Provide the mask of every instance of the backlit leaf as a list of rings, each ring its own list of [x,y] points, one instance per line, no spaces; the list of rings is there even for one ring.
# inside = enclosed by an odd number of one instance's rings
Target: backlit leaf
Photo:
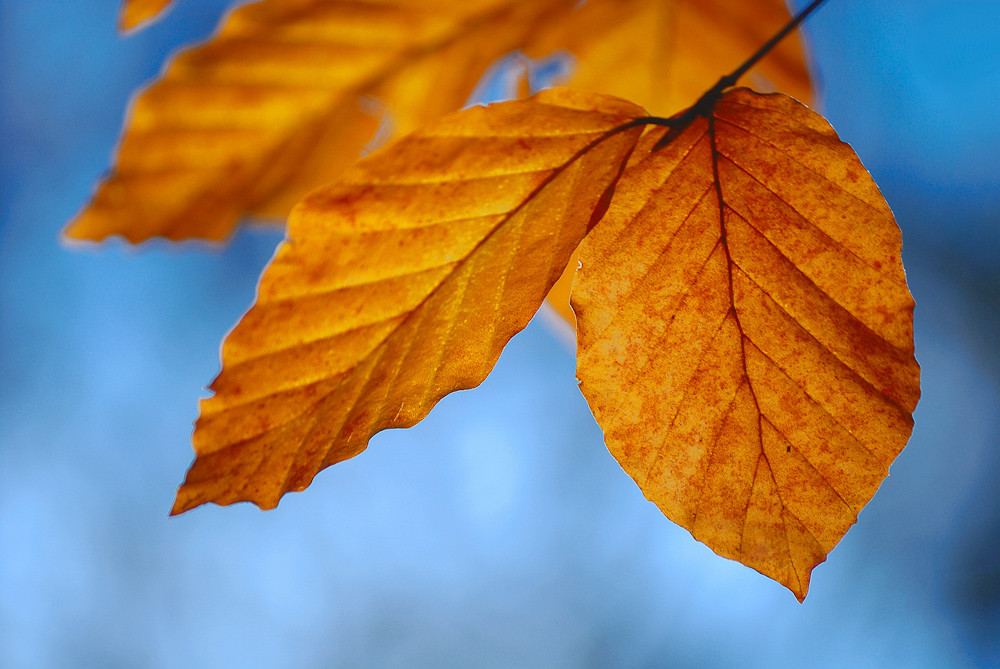
[[[519,46],[539,23],[573,6],[574,0],[515,1],[511,0],[266,0],[235,9],[211,43],[181,53],[170,65],[163,77],[136,98],[111,176],[100,185],[92,201],[66,231],[71,238],[98,240],[117,233],[134,243],[151,237],[224,239],[243,214],[282,217],[308,191],[338,176],[373,138],[386,105],[391,109],[391,124],[404,133],[463,104],[490,63]]]
[[[690,105],[725,73],[732,71],[791,18],[783,0],[588,0],[564,20],[546,23],[525,49],[536,58],[561,49],[571,52],[576,65],[566,85],[573,88],[612,94],[639,104],[655,114],[670,115]],[[747,75],[754,88],[768,92],[776,89],[809,103],[812,91],[800,39],[795,33],[781,42]]]
[[[246,500],[271,509],[286,491],[304,489],[320,469],[360,453],[378,430],[414,425],[447,393],[478,385],[489,372],[507,341],[527,324],[583,236],[600,214],[642,129],[620,127],[644,112],[630,103],[599,95],[553,91],[529,100],[467,110],[448,117],[363,160],[334,185],[313,192],[290,215],[288,236],[260,281],[257,302],[225,340],[222,371],[211,387],[215,396],[203,401],[193,439],[197,458],[178,493],[174,514],[209,501],[225,504]]]
[[[266,0],[236,9],[210,43],[179,54],[162,78],[136,97],[112,172],[65,234],[73,238],[95,240],[118,234],[135,243],[151,237],[225,239],[244,215],[283,220],[293,204],[313,188],[333,180],[359,157],[377,135],[407,132],[463,105],[489,64],[518,47],[543,56],[555,48],[576,52],[575,87],[615,94],[669,114],[689,102],[764,40],[788,16],[781,0],[615,0],[532,0]],[[768,82],[795,95],[806,95],[809,85],[800,50],[793,35],[750,75],[765,89]],[[123,20],[131,25],[152,15],[165,0],[131,1],[123,6]]]
[[[130,30],[147,21],[155,17],[159,14],[170,4],[172,0],[122,0],[122,4],[119,17],[119,26],[121,30]]]
[[[876,186],[853,152],[819,116],[788,97],[738,89],[723,95],[710,119],[698,118],[664,149],[648,152],[666,130],[647,133],[638,146],[607,214],[582,245],[572,300],[578,321],[578,378],[612,453],[645,493],[665,514],[719,554],[740,561],[783,583],[801,600],[807,592],[811,570],[834,548],[876,490],[910,435],[920,371],[913,356],[912,303],[900,258],[900,231]]]

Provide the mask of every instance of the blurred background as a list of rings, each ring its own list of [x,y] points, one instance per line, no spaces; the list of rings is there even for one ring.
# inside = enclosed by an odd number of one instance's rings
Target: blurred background
[[[278,229],[245,228],[225,247],[154,242],[133,249],[119,242],[70,249],[58,233],[85,201],[109,162],[131,92],[156,74],[171,51],[210,34],[227,4],[224,0],[180,0],[163,21],[124,39],[115,30],[118,1],[0,0],[0,667],[796,667],[1000,667],[1000,183],[994,164],[1000,152],[1000,4],[993,0],[830,0],[804,28],[814,73],[821,85],[820,108],[869,167],[902,225],[907,276],[916,299],[916,342],[924,386],[912,440],[854,529],[815,572],[805,604],[758,573],[718,557],[656,511],[610,456],[574,380],[574,353],[539,318],[511,343],[482,387],[448,397],[416,428],[379,434],[364,454],[321,473],[307,493],[291,495],[267,514],[249,505],[203,507],[177,518],[166,516],[191,457],[190,431],[204,387],[218,371],[218,343],[252,301],[257,277],[282,235]]]

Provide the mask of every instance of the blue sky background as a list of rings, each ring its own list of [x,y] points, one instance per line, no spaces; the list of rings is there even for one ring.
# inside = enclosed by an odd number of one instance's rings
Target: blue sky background
[[[250,505],[200,508],[175,519],[166,515],[191,458],[190,431],[204,387],[218,371],[218,343],[252,301],[257,278],[282,234],[247,228],[218,251],[196,244],[67,248],[58,233],[85,201],[110,159],[131,91],[157,73],[168,53],[211,32],[226,2],[183,0],[160,24],[123,39],[114,30],[118,1],[0,0],[0,667],[386,667],[759,667],[1000,667],[1000,207],[1000,115],[1000,5],[993,0],[830,0],[806,26],[814,70],[822,84],[821,109],[868,166],[900,221],[909,283],[917,301],[916,344],[924,382],[913,438],[858,524],[815,572],[806,604],[754,571],[715,556],[652,507],[610,456],[573,378],[574,356],[538,319],[513,340],[483,387],[448,397],[416,428],[379,434],[364,455],[320,473],[312,487],[265,514]]]

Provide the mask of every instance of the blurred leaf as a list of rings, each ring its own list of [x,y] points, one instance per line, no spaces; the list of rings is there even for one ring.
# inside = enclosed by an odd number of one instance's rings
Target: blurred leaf
[[[552,90],[531,100],[474,108],[450,116],[361,161],[336,184],[313,192],[289,217],[289,236],[262,277],[257,302],[230,334],[223,347],[223,369],[211,388],[216,394],[203,402],[193,438],[197,457],[176,499],[174,514],[212,500],[223,505],[249,499],[263,508],[273,508],[286,491],[305,489],[320,469],[360,453],[379,430],[416,424],[446,393],[478,385],[492,368],[506,342],[529,322],[577,245],[600,214],[642,129],[626,125],[644,110],[612,97]]]
[[[244,215],[283,220],[293,204],[313,188],[337,178],[380,134],[403,134],[463,105],[490,64],[518,47],[540,55],[564,48],[576,53],[577,70],[571,82],[575,87],[618,95],[667,114],[692,100],[788,18],[782,0],[759,0],[750,3],[719,0],[590,0],[582,5],[575,0],[266,0],[236,9],[209,43],[180,53],[159,80],[136,97],[111,174],[65,233],[71,238],[95,240],[118,234],[135,243],[154,237],[224,240]],[[795,95],[808,96],[809,83],[800,48],[793,36],[753,73],[760,88],[772,84]],[[136,23],[164,5],[162,0],[144,3],[135,0],[123,6],[123,16]]]
[[[671,115],[683,109],[708,89],[721,75],[735,69],[790,19],[784,0],[588,0],[563,20],[545,23],[525,49],[536,58],[561,49],[572,53],[577,64],[565,86],[615,95],[639,104],[654,114]],[[747,74],[754,88],[767,92],[779,90],[808,103],[811,98],[810,80],[799,35],[792,35],[777,45],[762,62]]]
[[[154,18],[158,15],[170,4],[172,0],[122,0],[122,4],[119,17],[119,29],[123,31],[132,30],[141,24]]]
[[[711,113],[697,118],[663,149],[650,151],[666,130],[648,133],[636,150],[607,214],[583,244],[572,300],[578,321],[578,377],[612,453],[650,499],[669,517],[721,555],[741,561],[787,586],[801,600],[807,592],[811,570],[834,548],[876,490],[909,437],[919,390],[919,369],[913,355],[912,308],[900,256],[901,234],[885,201],[857,157],[821,117],[790,98],[736,89],[724,95]]]
[[[65,231],[70,238],[98,240],[117,233],[136,243],[151,237],[225,239],[244,214],[284,218],[293,204],[314,187],[330,181],[351,165],[374,137],[387,104],[394,129],[403,133],[462,106],[490,63],[519,46],[539,23],[573,6],[575,0],[405,0],[389,3],[373,0],[267,0],[235,9],[211,42],[178,54],[158,81],[136,97],[111,175],[101,184],[89,205]]]

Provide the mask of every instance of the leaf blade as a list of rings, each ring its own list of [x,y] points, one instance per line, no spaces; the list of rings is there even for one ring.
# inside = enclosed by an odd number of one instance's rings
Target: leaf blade
[[[265,218],[282,217],[312,188],[330,181],[354,163],[375,136],[388,106],[396,130],[404,133],[464,103],[488,65],[523,42],[536,23],[573,2],[558,0],[523,3],[507,0],[432,1],[264,0],[234,9],[208,44],[184,51],[171,62],[162,78],[136,96],[112,172],[98,187],[90,203],[64,231],[71,238],[98,241],[116,233],[134,244],[156,236],[177,240],[192,238],[221,240],[229,236],[242,215],[249,213]]]
[[[578,378],[613,454],[653,503],[717,553],[740,561],[787,586],[800,601],[807,592],[810,573],[842,537],[874,493],[909,436],[920,387],[912,340],[912,303],[900,260],[900,234],[891,214],[863,166],[821,117],[783,95],[764,96],[740,88],[725,94],[708,120],[699,118],[661,152],[645,154],[662,132],[645,136],[617,190],[632,195],[616,203],[579,249],[581,262],[571,300],[578,319]]]
[[[172,0],[122,0],[119,17],[119,30],[124,31],[130,31],[142,24],[152,20],[160,14],[171,4]]]
[[[257,303],[225,340],[222,372],[212,385],[215,395],[204,401],[193,439],[197,458],[178,494],[174,514],[211,500],[223,504],[246,500],[271,509],[286,491],[304,489],[321,468],[358,454],[378,430],[415,424],[445,393],[478,385],[489,372],[507,340],[526,325],[590,225],[605,192],[615,184],[641,129],[614,130],[643,114],[641,108],[611,98],[560,91],[528,101],[467,110],[408,137],[357,165],[339,184],[314,192],[290,217],[289,237],[262,278]]]
[[[635,102],[656,114],[671,115],[691,104],[722,75],[732,71],[791,18],[784,0],[760,0],[750,3],[733,0],[587,0],[561,21],[551,22],[542,27],[525,48],[530,55],[541,56],[565,49],[574,55],[575,67],[565,85],[583,90],[604,92]],[[747,75],[757,89],[781,91],[808,103],[813,93],[800,37],[796,34],[785,39]]]

